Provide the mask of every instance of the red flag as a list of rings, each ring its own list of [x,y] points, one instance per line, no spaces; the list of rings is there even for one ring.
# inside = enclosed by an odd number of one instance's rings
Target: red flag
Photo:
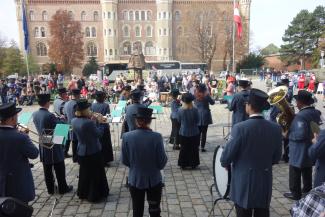
[[[239,10],[239,5],[237,2],[234,9],[234,21],[237,27],[237,35],[238,39],[241,39],[242,35],[242,21]]]

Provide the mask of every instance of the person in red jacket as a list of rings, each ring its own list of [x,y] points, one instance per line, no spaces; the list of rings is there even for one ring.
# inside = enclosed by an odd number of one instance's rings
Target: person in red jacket
[[[302,74],[301,74],[298,80],[298,90],[303,90],[304,89],[305,81],[305,76]]]

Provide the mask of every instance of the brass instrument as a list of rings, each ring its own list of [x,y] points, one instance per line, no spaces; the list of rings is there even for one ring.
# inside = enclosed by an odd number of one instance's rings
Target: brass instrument
[[[102,114],[94,112],[91,112],[91,117],[95,119],[98,123],[107,123],[107,117],[103,116]]]
[[[286,97],[288,90],[289,89],[285,86],[280,86],[268,92],[270,103],[270,104],[275,106],[280,109],[281,113],[277,116],[277,121],[280,125],[282,128],[284,133],[288,132],[289,129],[292,121],[293,121],[295,114],[289,103],[287,102]]]
[[[31,133],[37,136],[39,136],[39,134],[33,131],[32,131],[27,127],[18,123],[17,126],[17,130],[22,133],[27,134]],[[37,144],[39,144],[39,142],[35,140],[31,139],[31,141]]]
[[[48,149],[49,149],[53,148],[54,144],[52,142],[52,135],[45,135],[45,134],[40,136],[37,132],[31,130],[27,127],[18,123],[17,126],[18,131],[22,133],[27,134],[31,133],[39,137],[39,141],[34,140],[30,138],[33,143],[39,144],[39,145]]]

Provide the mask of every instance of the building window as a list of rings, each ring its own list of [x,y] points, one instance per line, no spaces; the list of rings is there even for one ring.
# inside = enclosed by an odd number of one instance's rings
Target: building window
[[[43,27],[40,28],[41,37],[46,37],[46,35],[45,28]]]
[[[87,45],[87,56],[97,56],[97,47],[95,43],[91,42],[90,41]]]
[[[105,56],[107,56],[107,49],[105,49]]]
[[[69,10],[68,15],[72,20],[73,16],[73,13],[74,12],[70,11]]]
[[[92,37],[96,37],[96,28],[94,27],[92,27],[91,30]]]
[[[113,50],[111,48],[109,51],[109,55],[112,56],[113,54]]]
[[[124,42],[123,45],[123,55],[131,55],[131,43],[129,42]]]
[[[152,30],[151,26],[147,26],[146,33],[147,38],[148,37],[152,37]]]
[[[141,30],[139,26],[138,25],[135,29],[135,36],[137,37],[141,37]]]
[[[151,20],[151,12],[149,11],[147,11],[147,20]]]
[[[178,36],[182,36],[183,35],[183,31],[182,27],[178,27],[177,30],[177,34]]]
[[[138,50],[136,51],[141,51],[142,53],[142,45],[140,41],[137,41],[133,43],[133,50],[135,51]]]
[[[37,55],[38,56],[47,56],[47,48],[45,44],[41,42],[39,43],[38,43],[36,47]]]
[[[98,16],[99,16],[97,11],[95,11],[93,15],[93,17],[94,21],[98,21]]]
[[[34,11],[30,11],[29,13],[29,17],[30,21],[34,21],[35,19]]]
[[[180,20],[180,13],[181,12],[177,11],[175,13],[175,20],[178,20],[176,21]]]
[[[124,20],[128,20],[128,12],[127,11],[123,11],[123,14],[122,15]]]
[[[145,45],[145,54],[148,55],[155,55],[155,47],[154,47],[152,42],[150,41],[151,42],[147,42]]]
[[[115,56],[117,56],[117,49],[115,49]]]
[[[163,35],[166,36],[167,36],[167,29],[166,28],[162,31],[164,31]]]
[[[111,12],[107,12],[107,19],[111,19]]]
[[[141,11],[141,20],[146,20],[146,15],[145,11]]]
[[[88,27],[86,27],[85,32],[86,37],[90,37],[90,28]]]
[[[167,17],[167,13],[165,12],[163,12],[163,19],[166,19]]]
[[[39,37],[39,28],[37,27],[35,27],[34,32],[34,37]]]
[[[117,13],[113,12],[113,19],[116,20],[116,14]]]
[[[128,26],[125,26],[123,29],[123,36],[125,37],[129,37],[130,33],[129,35],[129,30]]]
[[[48,20],[48,16],[47,11],[43,11],[42,14],[42,19],[43,21],[47,21]]]
[[[158,19],[161,19],[161,12],[159,12],[158,17]]]
[[[108,31],[108,35],[111,36],[112,34],[112,30],[110,28]]]
[[[81,20],[84,21],[86,20],[86,13],[87,12],[83,11],[81,13]]]
[[[104,36],[108,35],[107,34],[107,32],[105,28],[104,30]]]
[[[140,20],[140,18],[139,11],[135,11],[135,20]]]
[[[134,20],[134,16],[133,11],[130,11],[129,14],[129,20],[132,20],[130,21]]]
[[[103,12],[103,19],[106,19],[106,14],[107,13]]]
[[[115,28],[114,30],[114,36],[116,36],[117,35],[116,30]]]
[[[165,55],[167,55],[167,49],[165,47],[163,53]]]

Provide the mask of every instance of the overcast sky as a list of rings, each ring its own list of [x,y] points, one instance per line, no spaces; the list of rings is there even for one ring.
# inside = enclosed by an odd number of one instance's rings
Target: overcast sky
[[[278,47],[282,42],[282,37],[286,28],[294,17],[300,10],[305,9],[312,11],[319,5],[325,5],[325,0],[252,0],[251,15],[251,33],[252,48],[264,47],[271,43],[275,43]],[[18,30],[16,21],[14,0],[0,0],[0,34],[6,38],[18,41]]]

